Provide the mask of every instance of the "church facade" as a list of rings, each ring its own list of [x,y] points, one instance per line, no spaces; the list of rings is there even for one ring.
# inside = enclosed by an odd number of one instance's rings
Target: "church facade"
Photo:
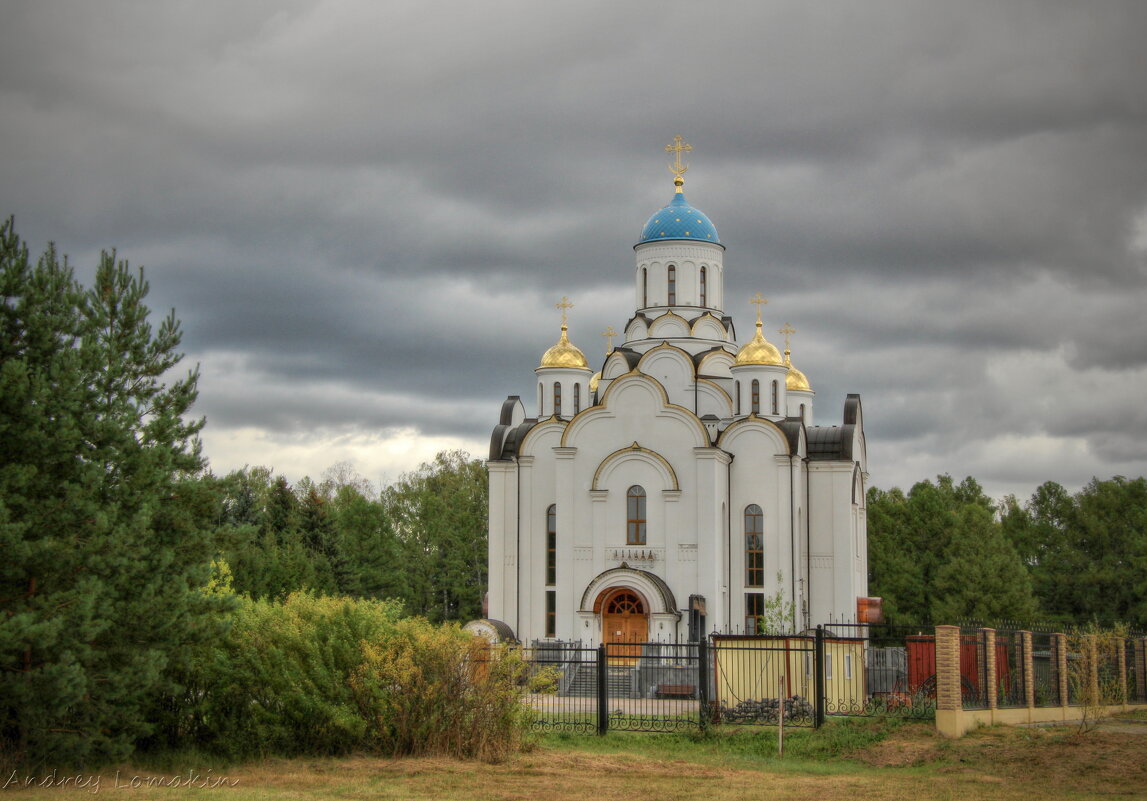
[[[787,323],[784,354],[765,336],[759,293],[754,336],[738,346],[724,291],[725,249],[711,220],[685,199],[681,151],[690,149],[678,139],[666,150],[676,153],[673,201],[649,217],[634,248],[634,312],[597,372],[570,340],[563,298],[560,340],[541,357],[530,410],[517,395],[507,398],[492,434],[489,455],[489,582],[487,616],[521,641],[684,642],[710,632],[757,633],[766,623],[792,631],[821,623],[855,621],[860,600],[867,595],[866,458],[860,397],[848,395],[838,425],[814,426],[814,393],[806,376],[792,364]]]

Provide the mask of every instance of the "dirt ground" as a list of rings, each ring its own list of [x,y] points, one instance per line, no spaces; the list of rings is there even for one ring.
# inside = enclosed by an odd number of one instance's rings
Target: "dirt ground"
[[[1045,785],[1049,791],[1074,793],[1084,797],[1120,796],[1147,799],[1147,721],[1115,720],[1103,721],[1096,729],[1081,733],[1076,725],[1017,727],[999,727],[976,730],[957,740],[944,739],[927,727],[914,727],[893,733],[888,739],[855,755],[857,761],[870,766],[884,768],[911,767],[930,767],[940,775],[973,774],[1019,784]]]

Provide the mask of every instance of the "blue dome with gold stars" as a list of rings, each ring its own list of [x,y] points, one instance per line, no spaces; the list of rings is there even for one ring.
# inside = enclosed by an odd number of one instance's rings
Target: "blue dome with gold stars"
[[[678,191],[671,203],[652,215],[642,230],[638,244],[660,240],[696,240],[720,244],[715,226],[704,213],[689,204],[686,200],[683,192]]]

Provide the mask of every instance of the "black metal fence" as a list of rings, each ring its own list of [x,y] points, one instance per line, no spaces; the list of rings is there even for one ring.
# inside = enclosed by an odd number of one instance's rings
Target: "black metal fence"
[[[667,643],[643,642],[639,643],[611,643],[588,649],[576,643],[540,643],[522,650],[531,672],[531,692],[526,698],[534,712],[534,727],[538,729],[593,733],[617,730],[664,732],[706,727],[712,719],[711,653],[707,643]]]
[[[785,725],[812,727],[817,725],[818,716],[814,701],[822,684],[823,636],[766,637],[739,635],[713,635],[712,640],[713,680],[713,721],[725,723],[775,725],[783,721]]]
[[[960,637],[960,672],[962,705],[964,709],[983,709],[989,706],[988,695],[987,654],[986,633],[982,630],[962,630]]]
[[[995,638],[996,652],[995,691],[997,695],[997,706],[1002,708],[1027,706],[1027,689],[1025,683],[1023,634],[1017,631],[998,631]]]
[[[1147,648],[1142,640],[1135,641],[1127,640],[1125,648],[1125,657],[1127,669],[1128,699],[1130,703],[1147,703],[1147,682],[1144,673],[1147,668]]]
[[[828,716],[887,715],[916,718],[934,718],[936,705],[935,638],[918,630],[869,625],[842,625],[801,635],[771,637],[715,634],[698,643],[612,643],[589,649],[578,643],[538,643],[522,652],[531,669],[531,692],[528,697],[537,729],[601,734],[609,730],[664,732],[704,728],[713,724],[817,726]]]
[[[836,624],[825,632],[825,713],[832,716],[891,716],[921,719],[934,718],[936,707],[936,658],[935,639],[928,629],[867,624]]]
[[[530,670],[528,699],[537,729],[602,734],[610,730],[665,732],[704,728],[715,724],[819,726],[827,717],[884,716],[934,719],[937,705],[937,662],[934,630],[869,624],[837,624],[802,635],[782,636],[712,635],[697,643],[612,643],[592,648],[577,643],[543,642],[522,650]],[[1023,631],[995,631],[994,646],[985,630],[965,629],[960,633],[960,683],[963,709],[1022,707],[1029,703],[1024,650],[1030,646],[1032,697],[1035,707],[1079,703],[1081,693],[1071,669],[1085,656],[1063,636],[1034,632],[1027,647]],[[1126,681],[1128,702],[1147,703],[1147,639],[1128,640],[1121,665],[1117,648],[1100,655],[1099,682]],[[1067,682],[1061,681],[1061,666],[1067,663]],[[1068,685],[1067,697],[1060,698],[1062,685]]]
[[[1032,633],[1032,664],[1034,696],[1035,707],[1059,706],[1067,702],[1060,699],[1059,650],[1062,646],[1058,637],[1048,633]]]

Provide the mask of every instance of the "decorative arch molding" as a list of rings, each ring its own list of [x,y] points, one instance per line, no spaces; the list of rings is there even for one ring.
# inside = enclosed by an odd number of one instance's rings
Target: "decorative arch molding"
[[[632,590],[642,597],[647,612],[652,615],[679,615],[677,606],[673,593],[665,581],[658,576],[648,571],[631,568],[624,562],[620,567],[609,569],[601,573],[590,581],[582,595],[579,611],[583,613],[599,614],[601,610],[601,604],[610,591],[623,588]]]
[[[620,377],[632,371],[640,357],[634,352],[615,349],[607,358],[602,370],[602,379],[609,380]]]
[[[695,378],[696,374],[692,356],[686,351],[676,346],[664,342],[644,353],[638,363],[637,370],[647,374],[652,374],[651,364],[657,360],[669,358],[679,362],[687,379]]]
[[[545,420],[541,421],[530,429],[525,435],[520,444],[518,450],[519,455],[532,455],[533,442],[548,433],[563,432],[568,428],[569,421],[565,421],[552,417]]]
[[[688,427],[694,438],[693,447],[707,447],[711,444],[706,428],[697,415],[687,408],[671,403],[663,386],[655,379],[633,370],[612,380],[601,395],[597,404],[585,410],[575,418],[576,424],[567,426],[562,438],[562,445],[568,445],[576,438],[583,427],[590,425],[600,417],[611,418],[615,416],[609,407],[612,401],[625,392],[641,389],[660,401],[661,407],[655,414],[655,416],[679,421]]]
[[[691,327],[687,320],[674,312],[668,312],[653,320],[649,327],[649,337],[670,337],[675,336],[682,337],[690,335]]]
[[[851,503],[862,508],[866,508],[866,495],[864,489],[863,473],[858,462],[853,464],[852,488],[852,496]]]
[[[722,348],[717,348],[704,354],[698,364],[697,372],[727,378],[732,377],[731,368],[735,362],[735,356]]]
[[[590,490],[602,490],[614,471],[626,462],[637,461],[653,468],[663,480],[661,489],[679,491],[680,487],[673,467],[665,458],[655,451],[642,447],[635,441],[631,446],[615,451],[604,458],[595,472]]]
[[[711,399],[714,403],[720,406],[723,413],[716,415],[719,417],[728,417],[732,415],[733,405],[733,400],[729,393],[716,382],[709,379],[701,378],[697,378],[697,391],[707,399]]]
[[[728,340],[728,333],[720,320],[710,313],[706,313],[694,320],[692,325],[691,332],[693,336],[707,339]]]
[[[790,441],[783,430],[770,420],[753,415],[733,422],[722,432],[718,440],[718,447],[730,452],[735,449],[737,441],[743,437],[754,433],[761,434],[773,441],[775,453],[792,454]]]

